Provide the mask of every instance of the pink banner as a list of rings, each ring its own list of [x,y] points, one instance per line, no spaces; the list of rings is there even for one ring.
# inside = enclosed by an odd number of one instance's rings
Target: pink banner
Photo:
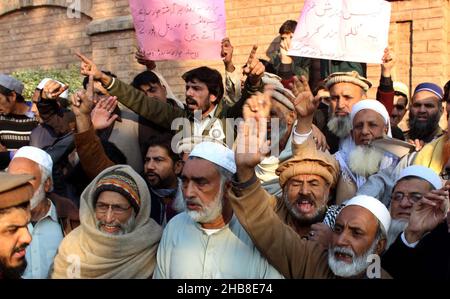
[[[224,0],[172,0],[168,1],[154,0],[129,0],[132,16],[139,46],[145,53],[147,58],[155,61],[162,60],[212,59],[220,59],[221,41],[225,36],[225,15]]]

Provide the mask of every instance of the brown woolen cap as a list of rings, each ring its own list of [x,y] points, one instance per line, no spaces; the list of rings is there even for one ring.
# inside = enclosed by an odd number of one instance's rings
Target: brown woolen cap
[[[16,175],[6,173],[2,172],[4,173],[0,173],[0,209],[2,209],[16,206],[29,201],[33,195],[34,192],[33,187],[29,182],[30,180],[34,179],[34,176],[26,174]]]

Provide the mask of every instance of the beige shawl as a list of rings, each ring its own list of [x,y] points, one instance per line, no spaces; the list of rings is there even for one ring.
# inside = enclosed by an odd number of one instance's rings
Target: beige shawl
[[[89,185],[81,195],[80,208],[80,226],[63,239],[54,262],[54,268],[51,278],[57,278],[151,278],[156,262],[156,254],[162,232],[161,228],[150,216],[150,194],[144,180],[128,165],[117,165],[108,168],[101,172]],[[138,185],[141,201],[140,210],[136,217],[136,227],[132,232],[122,235],[109,235],[97,229],[93,204],[93,194],[97,182],[105,173],[118,168],[130,175]]]

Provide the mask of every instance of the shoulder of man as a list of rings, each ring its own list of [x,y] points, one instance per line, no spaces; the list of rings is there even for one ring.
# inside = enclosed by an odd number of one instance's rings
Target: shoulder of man
[[[47,196],[52,202],[55,206],[59,222],[65,235],[69,233],[74,229],[80,225],[79,210],[73,202],[66,198],[58,195],[55,193],[51,193]]]

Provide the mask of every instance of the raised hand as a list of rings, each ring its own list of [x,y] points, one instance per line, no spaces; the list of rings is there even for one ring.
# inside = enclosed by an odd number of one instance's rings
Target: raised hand
[[[269,119],[270,115],[271,103],[271,99],[272,87],[266,84],[264,93],[258,93],[254,95],[247,99],[243,107],[243,114],[244,120],[254,119],[258,121],[261,119]]]
[[[147,70],[151,71],[152,70],[156,68],[156,65],[154,61],[146,58],[143,52],[140,48],[138,48],[136,54],[135,52],[135,57],[138,63],[147,67]]]
[[[72,106],[72,110],[76,116],[89,115],[94,107],[94,100],[93,102],[94,94],[94,79],[92,75],[90,75],[86,90],[80,90],[73,94],[71,98]]]
[[[261,80],[264,74],[265,68],[263,64],[256,57],[257,45],[253,45],[253,47],[243,70],[243,74],[249,77],[246,79],[249,81],[252,86],[256,86]]]
[[[118,104],[117,97],[107,97],[109,98],[104,98],[99,101],[95,106],[91,113],[91,118],[93,126],[95,130],[99,130],[104,129],[112,125],[117,118],[118,118],[118,114],[112,114]]]
[[[281,62],[284,64],[291,64],[293,60],[288,54],[288,50],[290,49],[292,37],[292,34],[285,36],[282,38],[280,42],[280,46]]]
[[[65,85],[64,86],[57,82],[53,80],[48,80],[50,81],[47,81],[43,89],[42,90],[41,97],[44,99],[49,99],[53,100],[58,99],[58,98],[63,92],[69,88],[69,86]]]
[[[241,122],[238,127],[238,135],[236,140],[235,157],[237,168],[238,176],[241,181],[246,181],[250,179],[254,172],[254,167],[262,161],[269,151],[269,147],[270,143],[267,139],[267,123],[269,119],[271,103],[270,96],[272,91],[268,87],[263,94],[260,93],[248,99],[244,107],[243,116],[244,114],[244,122]]]
[[[294,105],[296,113],[299,118],[312,117],[314,113],[317,109],[320,103],[320,100],[314,98],[309,86],[307,79],[303,76],[301,76],[300,80],[296,77],[294,77],[294,85],[297,86],[298,90],[302,90],[299,92],[297,92],[296,98],[293,99],[292,102]]]
[[[381,66],[382,74],[383,77],[391,77],[391,71],[394,66],[396,61],[395,58],[395,53],[387,47],[388,48],[385,48],[383,57],[382,58],[382,62]]]
[[[224,64],[227,72],[232,72],[236,69],[235,68],[232,61],[233,53],[233,47],[228,37],[222,40],[221,47],[221,56],[223,59]]]
[[[409,220],[408,225],[405,231],[405,236],[408,242],[411,243],[418,241],[423,237],[425,233],[430,232],[446,219],[449,208],[449,200],[448,187],[444,187],[443,189],[433,190],[423,196],[424,197],[414,204]]]
[[[102,78],[103,74],[98,68],[96,64],[81,53],[77,52],[76,55],[81,61],[81,74],[85,76],[90,76],[92,75],[94,80],[99,80]]]

